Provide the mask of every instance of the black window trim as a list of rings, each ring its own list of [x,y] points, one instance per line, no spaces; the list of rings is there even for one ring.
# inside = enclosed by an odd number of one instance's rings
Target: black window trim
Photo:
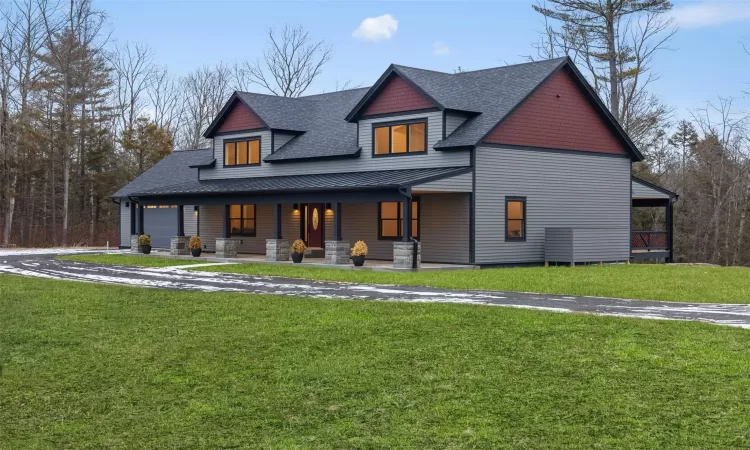
[[[378,202],[378,220],[377,224],[378,228],[378,240],[395,241],[403,239],[403,217],[401,217],[402,211],[401,207],[397,208],[397,219],[382,219],[382,203],[389,203],[393,202],[398,203],[404,203],[401,201],[388,201],[386,202]],[[397,227],[397,236],[383,236],[382,231],[382,220],[396,220],[399,225]],[[420,239],[421,233],[421,217],[422,209],[420,197],[414,196],[412,201],[417,203],[417,212],[416,217],[412,217],[412,220],[416,220],[417,224],[417,236],[412,235],[413,238]]]
[[[384,122],[371,123],[371,137],[372,157],[374,158],[402,156],[428,154],[428,136],[429,122],[427,117],[423,118]],[[403,153],[392,153],[392,132],[389,130],[389,153],[385,154],[376,154],[375,137],[375,132],[377,128],[390,127],[402,125],[408,125],[415,124],[418,123],[424,123],[425,127],[424,138],[424,151],[415,151],[413,152],[409,150],[410,140],[410,134],[408,126],[407,129],[407,138],[406,147],[407,151]]]
[[[505,196],[505,215],[504,219],[505,223],[505,229],[504,234],[506,242],[525,242],[527,234],[526,232],[527,214],[527,198],[522,196]],[[508,219],[508,204],[513,201],[522,202],[523,207],[522,212],[523,218],[521,219],[522,223],[522,237],[509,237],[508,232],[508,224],[510,219]],[[511,219],[514,220],[519,220],[517,219]]]
[[[261,136],[254,136],[252,137],[234,138],[222,140],[222,166],[225,168],[245,167],[254,166],[260,166],[262,161],[262,141]],[[226,144],[231,143],[244,142],[248,142],[248,161],[250,161],[250,141],[258,141],[259,151],[259,162],[257,163],[238,164],[228,165],[226,163]],[[235,145],[235,161],[237,160],[236,147]]]
[[[257,204],[231,204],[230,207],[229,219],[230,223],[230,236],[256,237],[257,233]],[[244,223],[246,219],[244,217],[244,210],[243,206],[252,205],[253,207],[253,220],[252,218],[254,224],[252,233],[248,232],[244,232]],[[240,205],[240,215],[239,219],[242,232],[240,233],[231,233],[231,221],[238,219],[231,216],[231,206],[235,206]]]

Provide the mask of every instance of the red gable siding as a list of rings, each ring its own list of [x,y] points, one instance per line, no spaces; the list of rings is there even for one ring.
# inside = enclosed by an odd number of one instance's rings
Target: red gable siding
[[[227,115],[218,131],[219,132],[226,132],[246,130],[261,128],[265,127],[264,123],[261,120],[253,111],[240,101],[236,101],[235,105],[228,115]]]
[[[365,110],[363,114],[365,116],[379,114],[410,111],[430,108],[435,107],[434,103],[402,78],[398,76],[393,76],[385,85],[381,91],[371,102]]]
[[[484,141],[490,143],[585,151],[628,155],[626,148],[585,95],[567,70],[563,69],[553,75],[528,98],[507,118],[488,135]]]

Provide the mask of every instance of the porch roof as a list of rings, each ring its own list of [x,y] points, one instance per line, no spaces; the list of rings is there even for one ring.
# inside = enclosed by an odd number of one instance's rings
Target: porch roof
[[[197,195],[253,193],[289,193],[309,191],[350,191],[403,188],[451,177],[465,173],[471,169],[467,167],[444,167],[442,168],[429,168],[358,172],[295,175],[268,177],[211,180],[200,180],[149,189],[132,195],[136,197],[191,196]]]

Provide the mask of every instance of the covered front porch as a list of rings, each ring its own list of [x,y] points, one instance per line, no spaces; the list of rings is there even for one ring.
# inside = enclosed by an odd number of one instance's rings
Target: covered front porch
[[[175,255],[189,254],[185,223],[186,214],[195,211],[195,234],[201,237],[203,249],[211,257],[223,260],[238,258],[256,261],[289,262],[291,242],[301,238],[308,246],[304,263],[350,266],[351,247],[358,240],[364,241],[369,249],[366,265],[382,267],[385,262],[395,269],[417,269],[426,264],[455,265],[464,267],[470,264],[470,215],[471,194],[466,192],[447,192],[432,183],[465,172],[465,168],[394,171],[381,175],[382,181],[366,179],[374,174],[328,174],[328,183],[338,183],[330,188],[296,188],[292,186],[272,190],[252,189],[248,182],[257,184],[259,179],[227,180],[200,184],[205,190],[172,188],[170,192],[153,192],[131,197],[137,204],[137,213],[131,226],[133,239],[149,226],[144,223],[143,210],[151,205],[179,205],[175,237],[171,238],[170,252]],[[309,181],[309,176],[285,177],[287,182]],[[342,183],[342,178],[359,178],[359,185]],[[204,192],[208,186],[222,192]]]

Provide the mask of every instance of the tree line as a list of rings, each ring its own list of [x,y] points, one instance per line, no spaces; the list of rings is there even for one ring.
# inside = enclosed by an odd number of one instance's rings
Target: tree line
[[[195,149],[209,146],[202,134],[234,90],[248,90],[254,83],[273,94],[294,97],[304,94],[332,56],[332,48],[323,42],[314,42],[302,27],[287,26],[280,30],[268,30],[268,49],[256,61],[241,61],[200,67],[181,77],[158,64],[151,49],[141,43],[115,43],[110,40],[105,13],[94,8],[90,0],[17,0],[0,6],[0,236],[0,246],[37,246],[117,244],[119,210],[109,196],[175,149]]]

